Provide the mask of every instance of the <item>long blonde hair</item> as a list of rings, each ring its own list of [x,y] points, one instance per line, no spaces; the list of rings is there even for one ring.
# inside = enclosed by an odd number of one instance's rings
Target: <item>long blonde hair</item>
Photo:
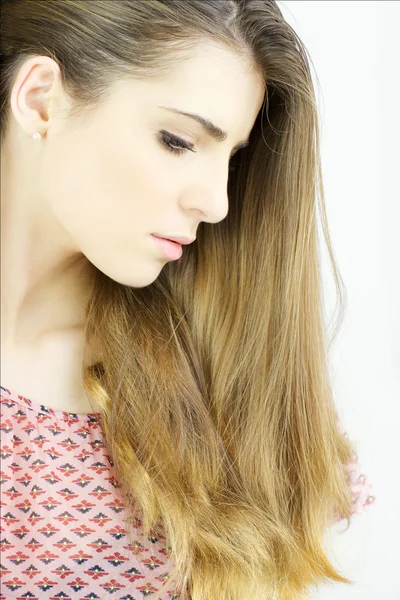
[[[337,514],[350,520],[352,496],[344,466],[356,455],[354,446],[340,429],[332,393],[328,362],[329,340],[324,316],[317,228],[319,217],[332,267],[339,303],[336,332],[343,317],[343,283],[334,260],[327,224],[321,172],[318,112],[306,49],[273,0],[157,0],[17,1],[2,3],[1,140],[5,138],[10,113],[9,98],[17,72],[28,56],[48,55],[60,65],[65,92],[74,104],[71,115],[84,117],[107,100],[110,85],[119,78],[156,76],[184,57],[196,43],[209,39],[251,59],[266,83],[266,100],[251,132],[250,145],[235,156],[235,167],[228,180],[229,212],[223,222],[199,225],[197,242],[187,247],[181,260],[167,263],[154,283],[140,290],[119,284],[94,268],[92,293],[86,309],[85,344],[96,338],[101,348],[102,362],[82,369],[84,388],[101,408],[104,436],[117,472],[131,523],[139,514],[146,534],[160,525],[176,568],[173,575],[182,591],[182,600],[296,600],[307,597],[308,587],[329,580],[352,583],[331,565],[324,548],[324,534]]]

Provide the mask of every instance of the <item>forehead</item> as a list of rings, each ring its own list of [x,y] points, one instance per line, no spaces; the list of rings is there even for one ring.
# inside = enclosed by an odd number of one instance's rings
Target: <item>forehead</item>
[[[265,94],[265,82],[257,72],[253,64],[228,49],[208,43],[197,45],[190,56],[178,64],[165,76],[156,79],[153,83],[160,93],[168,97],[176,103],[180,99],[190,106],[191,112],[204,113],[221,127],[229,132],[232,128],[232,123],[236,120],[245,121],[247,115],[247,120],[254,121],[262,105]]]
[[[228,133],[228,137],[237,140],[246,138],[252,127],[263,102],[265,94],[265,82],[255,70],[254,65],[226,48],[208,43],[198,44],[186,58],[176,63],[161,76],[124,81],[122,93],[130,101],[130,109],[148,114],[164,116],[169,114],[160,107],[170,106],[180,110],[204,116]],[[177,114],[169,113],[172,118],[183,118]]]

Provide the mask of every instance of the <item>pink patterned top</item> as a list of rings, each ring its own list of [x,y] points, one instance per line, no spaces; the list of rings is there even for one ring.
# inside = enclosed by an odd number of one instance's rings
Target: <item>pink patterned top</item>
[[[0,473],[1,495],[1,556],[0,571],[1,585],[0,600],[18,599],[31,600],[93,600],[109,598],[116,600],[141,600],[150,596],[156,600],[174,600],[181,596],[171,583],[161,597],[157,592],[168,579],[172,567],[161,531],[154,532],[154,537],[145,538],[140,529],[141,523],[137,519],[134,546],[128,543],[124,521],[124,508],[112,461],[107,452],[100,424],[101,413],[77,414],[59,411],[37,404],[11,390],[0,387],[1,468]],[[370,485],[356,460],[349,468],[354,494],[354,513],[360,512],[375,499]]]
[[[109,598],[116,600],[139,600],[150,596],[156,600],[171,600],[180,598],[180,594],[171,583],[160,596],[157,592],[168,579],[172,568],[161,532],[157,531],[153,537],[145,538],[140,529],[141,522],[137,520],[133,546],[126,538],[124,523],[125,514],[112,460],[107,452],[100,425],[101,413],[77,414],[59,411],[37,404],[11,390],[0,387],[1,469],[0,473],[1,495],[1,545],[0,573],[1,583],[0,600],[15,598],[35,600],[53,599],[62,600],[78,599],[93,600]]]

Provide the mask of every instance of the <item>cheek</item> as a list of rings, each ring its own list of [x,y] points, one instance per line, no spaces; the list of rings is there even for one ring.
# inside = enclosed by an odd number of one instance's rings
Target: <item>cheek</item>
[[[104,144],[104,136],[89,135],[77,137],[67,135],[51,144],[41,178],[41,192],[45,202],[54,216],[80,249],[86,243],[91,244],[120,242],[126,237],[131,240],[135,232],[149,232],[161,227],[164,214],[167,219],[173,207],[168,205],[168,198],[176,198],[173,178],[170,172],[162,169],[162,154],[152,141],[133,145],[130,140],[113,138]]]
[[[130,228],[133,224],[142,222],[146,231],[152,231],[157,223],[160,229],[159,220],[163,221],[173,211],[177,196],[176,183],[174,179],[174,171],[171,167],[171,157],[166,156],[166,152],[157,146],[157,142],[153,140],[150,132],[136,132],[132,135],[114,138],[112,144],[106,149],[102,149],[98,158],[102,171],[108,173],[107,181],[103,185],[110,195],[117,194],[116,204],[130,222]]]

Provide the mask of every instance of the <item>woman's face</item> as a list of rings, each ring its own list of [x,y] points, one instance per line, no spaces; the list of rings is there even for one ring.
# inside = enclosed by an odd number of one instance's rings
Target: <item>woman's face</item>
[[[199,222],[216,223],[224,219],[228,212],[227,185],[230,159],[236,146],[248,138],[264,99],[264,82],[246,67],[243,61],[228,50],[206,44],[197,47],[191,58],[181,63],[165,77],[156,79],[119,81],[106,104],[87,118],[74,120],[52,116],[44,140],[34,143],[42,145],[36,191],[51,219],[62,231],[60,242],[73,253],[82,253],[99,269],[111,278],[125,285],[143,287],[152,283],[168,260],[151,235],[195,237]],[[217,141],[194,119],[178,114],[178,110],[199,115],[209,120],[228,134],[224,141]]]

